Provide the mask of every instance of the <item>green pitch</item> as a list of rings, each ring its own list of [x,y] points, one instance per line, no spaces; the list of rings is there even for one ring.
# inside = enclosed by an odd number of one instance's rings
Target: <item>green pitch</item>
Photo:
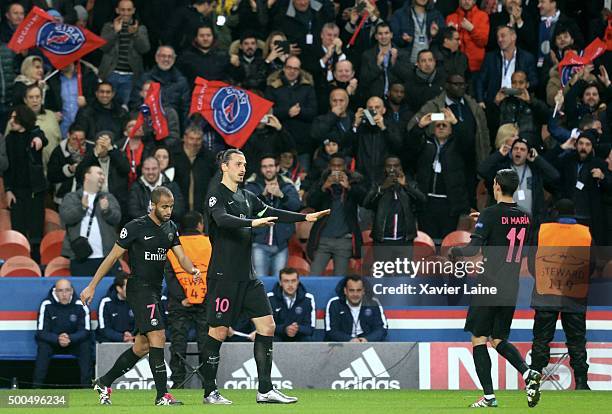
[[[0,413],[37,414],[41,413],[68,414],[95,414],[99,413],[116,414],[145,414],[161,412],[182,413],[220,413],[243,414],[269,413],[314,414],[331,413],[366,414],[415,413],[452,413],[475,412],[467,407],[481,395],[475,391],[432,391],[400,390],[386,391],[382,390],[346,391],[322,390],[287,390],[288,394],[298,396],[301,400],[295,405],[261,405],[255,403],[255,391],[242,390],[238,391],[229,390],[223,391],[223,395],[233,400],[234,404],[230,406],[204,406],[201,402],[201,392],[197,390],[176,390],[174,396],[183,401],[186,405],[178,407],[153,407],[154,391],[133,391],[119,390],[112,393],[113,406],[99,406],[96,392],[89,390],[63,390],[69,394],[69,407],[52,409],[32,408],[24,408],[14,409],[0,408]],[[560,392],[544,391],[540,405],[533,409],[528,409],[524,392],[514,391],[497,392],[499,407],[495,410],[503,412],[562,413],[566,414],[607,412],[612,405],[612,392],[583,392],[568,391]],[[0,391],[1,396],[9,391]]]

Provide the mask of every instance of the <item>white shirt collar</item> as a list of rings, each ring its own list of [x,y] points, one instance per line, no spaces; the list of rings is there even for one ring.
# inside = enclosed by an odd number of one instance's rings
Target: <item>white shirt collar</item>
[[[465,104],[464,98],[463,97],[457,102],[448,97],[448,95],[445,95],[445,103],[448,107],[449,106],[453,104],[462,103],[460,104]]]

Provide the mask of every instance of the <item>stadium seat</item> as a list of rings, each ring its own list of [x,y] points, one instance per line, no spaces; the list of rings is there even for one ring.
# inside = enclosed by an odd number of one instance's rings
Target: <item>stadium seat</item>
[[[43,238],[41,242],[40,249],[40,263],[44,265],[48,264],[51,260],[59,256],[60,256],[63,242],[66,232],[63,230],[55,230],[46,234]]]
[[[305,252],[305,243],[301,243],[297,237],[295,233],[289,240],[288,245],[288,255],[291,256],[302,256]]]
[[[447,257],[436,255],[432,255],[427,257],[425,261],[425,265],[421,269],[418,276],[443,276],[439,271],[444,265],[444,263],[448,261]]]
[[[0,269],[0,277],[41,277],[41,270],[37,263],[29,257],[23,256],[13,256],[4,263]]]
[[[371,246],[373,243],[373,241],[371,237],[371,230],[365,230],[363,231],[362,232],[362,241],[364,246]]]
[[[462,230],[457,230],[450,233],[442,239],[441,250],[441,256],[446,257],[448,253],[448,251],[451,247],[462,246],[469,244],[470,240],[470,233],[466,231]]]
[[[19,232],[12,230],[0,231],[0,259],[6,260],[14,256],[23,256],[30,257],[30,245],[26,237]]]
[[[287,266],[297,269],[299,275],[310,275],[310,265],[303,257],[290,255],[288,258]]]
[[[357,259],[351,258],[349,261],[349,274],[354,275],[362,275],[362,259]]]
[[[3,177],[0,177],[0,209],[7,209],[8,207],[6,200],[4,185],[3,181]]]
[[[303,222],[299,222],[295,223],[296,227],[296,235],[299,241],[304,243],[308,240],[313,223],[304,221]]]
[[[529,277],[531,277],[528,266],[528,259],[525,255],[523,258],[522,256],[521,263],[520,276]]]
[[[479,211],[483,211],[482,210],[487,207],[489,200],[489,196],[487,188],[484,180],[480,180],[477,186],[476,191],[477,207]]]
[[[121,266],[121,270],[126,273],[131,274],[131,271],[127,261],[123,259],[119,259],[119,261]]]
[[[435,244],[433,240],[429,235],[422,231],[418,231],[417,236],[414,240],[413,245],[413,259],[416,260],[434,255],[436,252],[436,248]]]
[[[607,262],[603,268],[601,275],[601,277],[606,278],[612,278],[612,260],[611,260]]]
[[[12,228],[10,213],[11,212],[7,209],[2,208],[1,210],[0,208],[0,231],[5,230],[11,230]]]
[[[61,230],[62,228],[60,217],[58,213],[51,209],[47,208],[45,209],[44,230],[44,234],[50,233],[52,231],[57,230]]]
[[[334,266],[333,261],[331,258],[328,262],[326,267],[323,274],[327,276],[334,275],[333,270],[334,272]]]
[[[71,276],[70,265],[70,260],[61,256],[59,256],[54,258],[49,262],[45,268],[44,275],[46,277],[53,277],[60,276],[62,277]]]

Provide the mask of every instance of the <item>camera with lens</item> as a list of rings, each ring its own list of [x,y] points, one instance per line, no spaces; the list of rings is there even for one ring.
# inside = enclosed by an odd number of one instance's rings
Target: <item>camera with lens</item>
[[[362,124],[366,124],[366,123],[372,126],[376,125],[374,118],[377,114],[378,113],[374,110],[366,109],[364,111],[364,116],[362,119]]]

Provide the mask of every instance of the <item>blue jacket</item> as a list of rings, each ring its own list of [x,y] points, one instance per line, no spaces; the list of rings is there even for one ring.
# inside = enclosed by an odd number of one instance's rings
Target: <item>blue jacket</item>
[[[277,282],[268,296],[273,311],[273,315],[276,326],[275,333],[275,338],[280,341],[306,341],[310,340],[314,331],[316,322],[316,309],[314,297],[311,293],[308,293],[302,283],[299,283],[295,300],[292,307],[288,308],[283,296],[282,288],[278,282]],[[295,337],[288,337],[285,331],[286,327],[295,321],[299,326],[299,330]]]
[[[336,288],[337,296],[329,300],[326,309],[325,319],[326,341],[348,342],[353,338],[352,333],[354,321],[344,293],[344,288],[347,279],[343,278],[338,284]],[[363,333],[358,336],[365,338],[370,342],[377,342],[384,341],[387,334],[387,323],[382,306],[376,298],[372,298],[368,296],[368,287],[364,280],[364,284],[366,291],[366,295],[363,300],[359,315],[359,322]]]
[[[402,38],[402,34],[405,33],[414,38],[415,30],[415,24],[412,15],[412,1],[408,0],[404,4],[400,9],[394,12],[390,20],[390,25],[393,35],[393,43],[399,47],[405,48],[408,53],[412,53],[413,42],[407,44]],[[445,20],[441,13],[436,9],[433,2],[429,2],[426,8],[426,26],[428,42],[431,42],[432,38],[430,30],[432,23],[436,23],[440,29],[444,28],[446,25]]]
[[[265,186],[264,178],[259,174],[256,173],[247,179],[245,189],[251,191],[256,195],[266,204],[274,208],[282,209],[292,211],[298,211],[301,206],[301,201],[293,183],[286,177],[278,175],[278,179],[280,190],[284,195],[284,198],[272,197],[262,197]],[[260,244],[269,244],[270,233],[272,233],[272,244],[278,246],[281,250],[287,247],[289,240],[295,232],[295,224],[291,223],[278,223],[271,227],[259,228],[253,229],[253,242]]]
[[[81,303],[75,291],[69,304],[64,305],[59,302],[57,297],[54,292],[54,288],[51,288],[47,297],[41,302],[38,318],[37,327],[37,331],[35,335],[36,340],[46,342],[52,345],[58,345],[58,338],[61,333],[66,333],[70,336],[71,344],[78,344],[91,338],[90,323],[90,317],[88,308]]]
[[[125,331],[133,332],[134,328],[134,315],[126,300],[119,299],[115,286],[111,285],[108,290],[106,296],[100,301],[98,313],[98,319],[99,323],[98,330],[98,342],[123,342],[123,336]]]
[[[501,87],[503,73],[501,52],[498,50],[487,53],[476,80],[476,92],[475,97],[478,102],[492,103]],[[524,71],[527,75],[528,80],[530,85],[530,89],[534,89],[538,84],[538,77],[535,58],[532,54],[524,50],[517,48],[516,55],[515,71]]]

